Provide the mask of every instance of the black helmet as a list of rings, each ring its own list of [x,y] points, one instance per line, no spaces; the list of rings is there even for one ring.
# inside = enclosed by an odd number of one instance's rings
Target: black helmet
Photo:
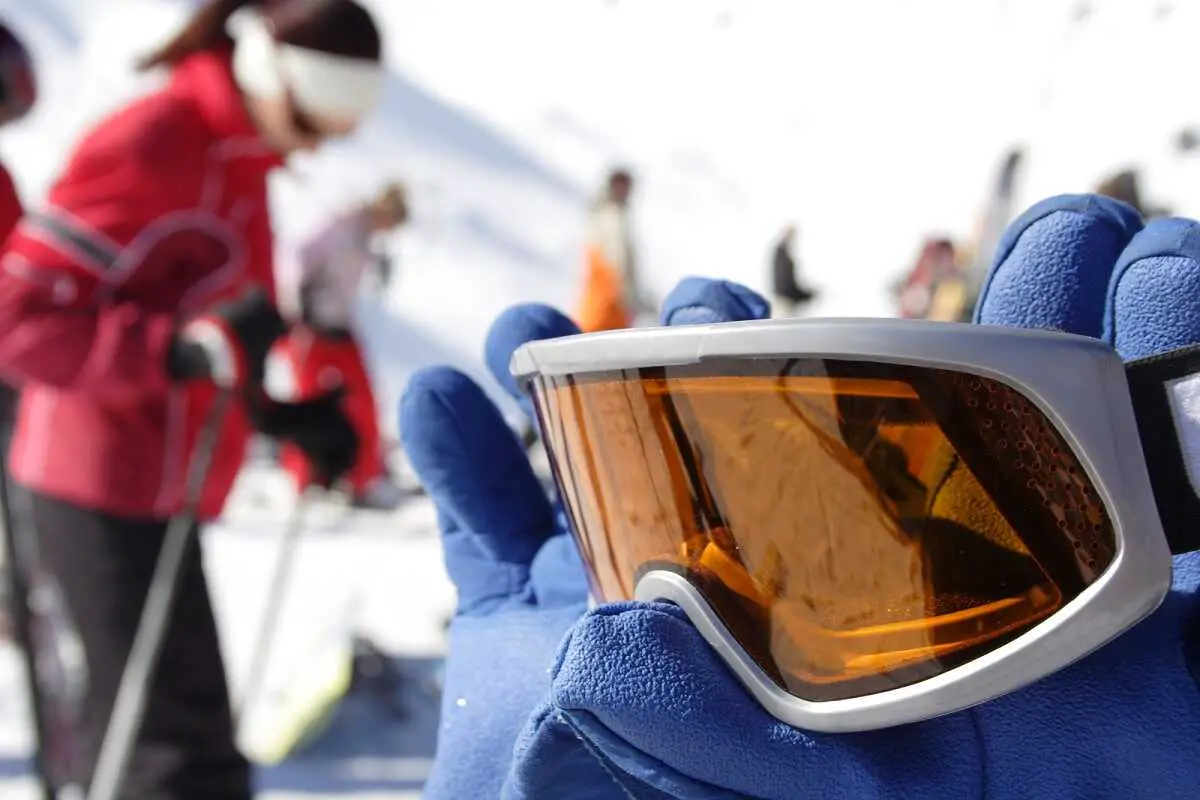
[[[31,59],[25,46],[6,25],[0,24],[0,125],[21,119],[32,109],[37,99],[37,86]]]

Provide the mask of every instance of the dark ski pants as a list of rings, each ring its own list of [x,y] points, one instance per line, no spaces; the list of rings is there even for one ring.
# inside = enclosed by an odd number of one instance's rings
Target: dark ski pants
[[[245,800],[251,797],[251,770],[236,746],[225,673],[199,547],[187,555],[156,676],[148,695],[145,717],[121,798],[131,800]],[[167,521],[134,521],[110,516],[33,493],[32,514],[44,562],[58,580],[85,652],[89,683],[76,738],[76,779],[86,787],[93,771],[167,526]]]

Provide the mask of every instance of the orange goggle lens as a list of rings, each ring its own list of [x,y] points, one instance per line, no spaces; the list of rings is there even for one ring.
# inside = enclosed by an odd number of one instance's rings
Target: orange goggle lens
[[[639,576],[660,568],[687,576],[749,655],[782,689],[807,700],[844,699],[905,686],[954,668],[1018,636],[1062,607],[1101,575],[1116,555],[1115,535],[1103,503],[1072,451],[1038,408],[1016,390],[995,380],[956,372],[906,366],[813,359],[732,359],[685,366],[533,378],[533,389],[551,461],[597,596],[606,601],[630,599]]]

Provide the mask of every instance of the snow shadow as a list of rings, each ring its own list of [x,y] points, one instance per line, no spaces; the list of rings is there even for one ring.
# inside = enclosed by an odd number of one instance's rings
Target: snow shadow
[[[0,756],[0,780],[10,779],[29,776],[33,774],[33,764],[31,756]]]
[[[585,195],[581,189],[509,136],[490,124],[428,91],[394,70],[389,78],[380,112],[359,136],[369,151],[380,153],[396,152],[402,156],[408,147],[427,156],[442,157],[457,165],[474,165],[520,183],[533,183],[557,195],[565,202],[580,203]]]
[[[440,678],[444,662],[441,658],[392,657],[389,662],[397,678],[395,690],[382,697],[378,690],[353,690],[341,700],[325,730],[306,746],[280,765],[260,768],[257,777],[259,791],[286,791],[301,794],[332,794],[356,792],[416,791],[424,785],[434,758],[441,703]]]
[[[451,230],[459,244],[469,244],[484,251],[496,254],[516,266],[554,273],[560,273],[574,265],[561,257],[551,255],[532,245],[510,226],[499,223],[486,212],[476,209],[467,209],[455,214],[451,221]]]

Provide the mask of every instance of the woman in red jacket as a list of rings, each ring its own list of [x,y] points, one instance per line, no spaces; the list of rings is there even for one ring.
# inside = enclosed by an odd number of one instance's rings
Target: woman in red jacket
[[[90,779],[168,520],[188,505],[184,485],[190,459],[219,391],[229,390],[241,399],[223,420],[214,457],[199,499],[199,521],[218,516],[242,462],[245,443],[252,428],[299,447],[330,481],[353,464],[354,437],[333,395],[290,406],[268,402],[259,387],[266,353],[285,328],[274,305],[267,176],[288,154],[352,132],[378,101],[383,83],[380,35],[368,12],[352,0],[208,0],[179,35],[141,65],[172,71],[167,87],[112,114],[82,138],[41,208],[28,212],[6,245],[0,269],[0,378],[21,385],[21,397],[10,464],[15,480],[28,490],[43,556],[58,578],[87,654],[88,692],[79,728],[79,780]],[[249,798],[251,770],[235,746],[225,674],[199,552],[194,552],[181,580],[173,616],[123,796],[165,798]],[[225,28],[233,12],[248,5],[250,13],[231,39]]]

